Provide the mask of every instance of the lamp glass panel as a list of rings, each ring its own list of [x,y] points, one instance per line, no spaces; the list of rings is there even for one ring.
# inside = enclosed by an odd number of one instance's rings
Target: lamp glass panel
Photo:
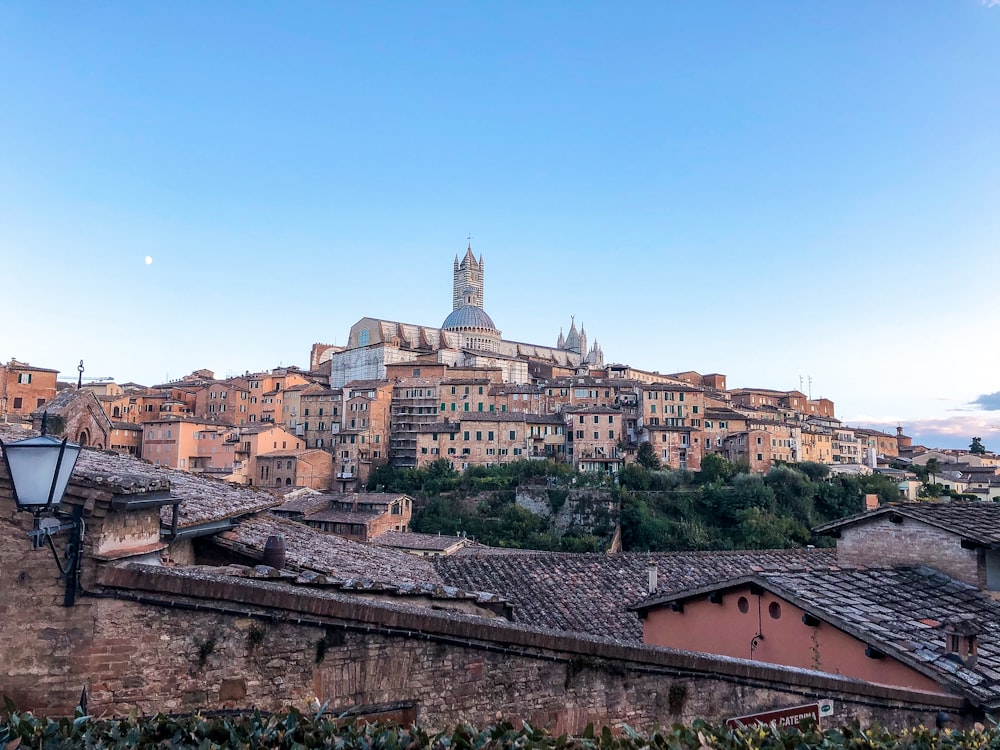
[[[4,443],[4,451],[16,492],[16,498],[19,505],[39,509],[44,508],[48,503],[53,478],[63,442],[47,435],[11,443]],[[59,504],[80,452],[80,446],[67,442],[59,470],[59,476],[52,498],[53,504]]]

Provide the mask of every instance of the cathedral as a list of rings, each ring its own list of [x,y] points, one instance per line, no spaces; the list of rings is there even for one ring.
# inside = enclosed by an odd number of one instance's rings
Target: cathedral
[[[603,353],[596,341],[588,350],[586,333],[582,326],[578,332],[574,318],[567,336],[560,331],[555,347],[506,340],[484,308],[485,264],[481,255],[477,261],[470,244],[463,258],[454,258],[452,309],[439,328],[366,317],[353,324],[346,347],[316,345],[313,349],[312,368],[317,369],[329,360],[332,387],[339,387],[354,380],[381,379],[385,377],[385,365],[412,361],[434,355],[434,361],[454,366],[500,368],[505,382],[528,383],[528,363],[536,362],[573,372],[583,372],[604,367]]]

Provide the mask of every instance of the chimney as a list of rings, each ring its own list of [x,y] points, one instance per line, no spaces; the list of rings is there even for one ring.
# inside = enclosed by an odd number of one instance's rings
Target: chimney
[[[648,563],[648,594],[652,595],[656,593],[658,581],[658,570],[656,560],[650,559]]]
[[[879,496],[876,494],[866,494],[864,498],[864,507],[865,511],[870,511],[878,509],[880,504],[879,500]]]
[[[945,653],[958,661],[970,669],[974,668],[978,660],[978,636],[982,629],[982,624],[976,617],[969,615],[963,616],[959,615],[946,621],[944,626],[945,644]]]
[[[262,563],[277,570],[282,570],[285,566],[286,557],[285,540],[282,534],[268,536],[264,547]]]

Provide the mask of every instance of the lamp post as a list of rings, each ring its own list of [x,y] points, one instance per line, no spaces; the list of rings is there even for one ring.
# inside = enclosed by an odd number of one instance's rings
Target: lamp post
[[[34,515],[33,529],[27,535],[32,538],[34,548],[38,549],[47,543],[66,582],[64,606],[70,606],[74,603],[78,585],[82,522],[82,507],[77,505],[69,516],[59,511],[59,506],[80,453],[81,446],[45,435],[46,417],[43,413],[41,436],[10,443],[0,442],[5,463],[12,482],[14,500],[18,511],[28,511]],[[70,537],[63,552],[64,564],[52,540],[52,536],[62,531],[70,531]]]

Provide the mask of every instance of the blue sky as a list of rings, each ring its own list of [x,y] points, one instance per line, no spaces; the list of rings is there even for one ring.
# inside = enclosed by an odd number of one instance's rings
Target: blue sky
[[[72,373],[82,357],[90,374],[153,384],[205,366],[221,374],[307,363],[312,342],[343,342],[352,323],[364,315],[438,326],[450,310],[451,259],[471,243],[486,258],[486,308],[508,339],[552,344],[574,314],[611,360],[657,371],[723,372],[731,385],[791,389],[811,375],[812,395],[833,398],[839,416],[852,424],[896,426],[932,445],[966,447],[974,434],[1000,450],[998,311],[992,294],[1000,259],[1000,4],[978,0],[906,2],[737,2],[45,3],[0,3],[0,271],[8,315],[0,331],[0,355]]]

